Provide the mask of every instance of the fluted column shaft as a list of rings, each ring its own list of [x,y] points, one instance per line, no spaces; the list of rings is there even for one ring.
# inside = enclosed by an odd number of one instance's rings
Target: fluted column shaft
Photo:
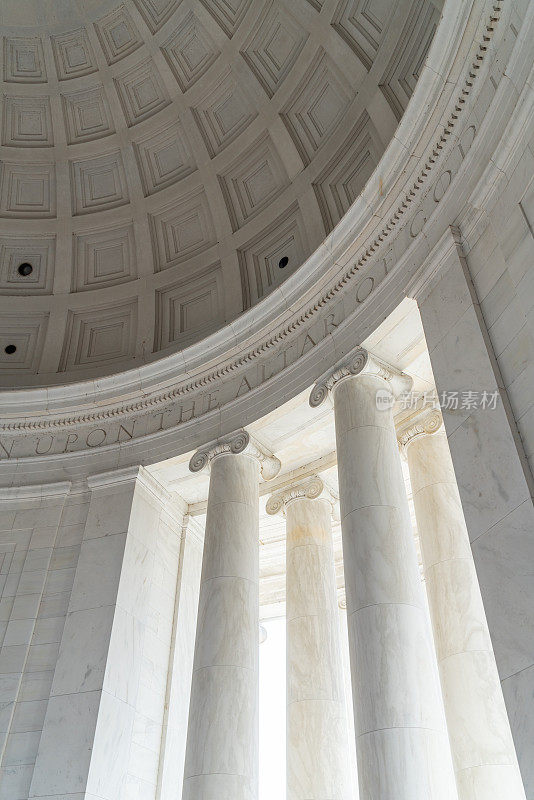
[[[256,800],[258,793],[258,656],[259,584],[258,495],[259,463],[247,453],[223,452],[212,459],[202,569],[184,777],[183,800]]]
[[[439,412],[434,412],[404,436],[423,562],[447,722],[460,800],[524,800],[525,796],[519,770],[465,522],[446,435],[442,427],[438,432],[426,433],[441,424]]]
[[[347,800],[347,734],[339,624],[331,526],[332,504],[328,499],[317,496],[323,488],[322,480],[316,478],[303,486],[290,489],[285,499],[286,531],[286,581],[287,657],[287,800]],[[267,505],[268,512],[273,504],[281,495],[274,495]]]
[[[332,390],[334,401],[345,576],[360,800],[452,800],[456,793],[427,615],[421,583],[391,408],[377,408],[377,394],[387,400],[391,395],[391,381],[387,380],[387,371],[381,368],[369,372],[369,354],[359,350],[359,358],[347,368],[337,371],[325,385]],[[319,384],[309,401],[314,405],[325,391]]]

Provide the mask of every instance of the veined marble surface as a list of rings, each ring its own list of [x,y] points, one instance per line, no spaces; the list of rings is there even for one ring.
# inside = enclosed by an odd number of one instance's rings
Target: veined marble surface
[[[343,378],[333,386],[349,639],[351,661],[360,800],[449,800],[457,795],[436,675],[435,663],[415,549],[391,409],[377,408],[376,394],[390,390],[388,384],[382,377],[362,375]]]
[[[182,800],[257,800],[258,768],[258,646],[259,595],[258,500],[259,463],[247,455],[226,453],[212,459],[202,568],[183,786]]]
[[[522,783],[483,605],[446,435],[443,429],[430,435],[415,436],[407,445],[407,454],[438,662],[448,729],[456,776],[459,800],[473,800],[505,796],[511,800],[526,800]]]
[[[349,800],[347,729],[336,585],[334,569],[331,520],[332,506],[328,500],[303,496],[291,500],[285,504],[287,538],[286,543],[287,594],[286,605],[287,628],[287,800]]]

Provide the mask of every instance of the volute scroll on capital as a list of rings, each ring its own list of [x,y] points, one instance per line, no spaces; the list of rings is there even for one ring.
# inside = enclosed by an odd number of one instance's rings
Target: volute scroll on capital
[[[410,443],[416,439],[425,436],[435,434],[443,428],[443,420],[441,410],[434,408],[430,410],[424,408],[416,415],[411,417],[397,429],[397,439],[401,452],[405,453]]]
[[[286,506],[293,501],[302,498],[306,498],[311,500],[320,499],[326,500],[330,503],[333,515],[336,516],[337,502],[337,498],[332,491],[319,476],[315,476],[286,487],[272,494],[267,501],[266,506],[266,512],[270,515],[275,515],[279,513],[285,514]]]
[[[309,403],[311,407],[319,407],[338,382],[347,378],[362,375],[374,375],[381,378],[388,383],[393,396],[397,397],[402,393],[410,390],[413,380],[407,375],[370,354],[365,348],[358,347],[342,359],[337,365],[322,376],[315,384],[310,394]]]
[[[208,443],[194,453],[189,462],[189,469],[193,472],[198,472],[210,467],[211,462],[219,456],[231,454],[238,455],[243,454],[255,458],[259,463],[261,475],[265,481],[270,480],[277,475],[281,467],[281,462],[253,439],[247,431],[242,429]]]

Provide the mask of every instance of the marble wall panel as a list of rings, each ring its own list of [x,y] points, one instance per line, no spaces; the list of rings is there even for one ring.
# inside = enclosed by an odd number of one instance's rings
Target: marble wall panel
[[[72,533],[75,520],[84,520],[87,513],[87,495],[82,492],[69,492],[69,484],[59,484],[54,487],[36,487],[37,496],[10,500],[8,490],[0,502],[2,506],[0,525],[0,739],[2,749],[0,759],[0,799],[5,800],[24,800],[28,797],[48,705],[68,601],[70,595],[79,548]]]
[[[500,279],[502,263],[490,233],[466,259],[457,245],[444,260],[433,284],[418,300],[438,393],[460,391],[497,392],[496,408],[443,408],[444,419],[479,581],[517,753],[528,798],[534,797],[532,720],[534,716],[534,585],[534,512],[531,495],[531,475],[513,408],[485,319],[499,320],[497,304],[507,305],[510,292],[494,288]],[[474,283],[484,287],[486,298],[493,294],[482,310]],[[495,276],[486,282],[479,275],[487,268]]]
[[[188,712],[193,664],[203,543],[203,531],[194,519],[189,518],[182,537],[180,563],[180,579],[177,591],[173,641],[167,693],[168,701],[168,710],[164,722],[159,780],[160,800],[176,800],[176,787],[181,787],[183,783]]]
[[[158,484],[136,469],[120,473],[113,473],[90,480],[91,496],[74,575],[71,546],[56,554],[56,560],[71,577],[72,591],[60,637],[54,651],[43,650],[34,654],[35,665],[50,663],[53,678],[45,689],[50,695],[46,709],[37,704],[27,711],[44,715],[35,768],[28,792],[22,798],[79,797],[109,800],[134,797],[155,798],[167,691],[167,676],[173,632],[173,617],[180,556],[181,510],[163,511],[168,497]],[[31,737],[19,742],[21,752],[31,746]],[[47,580],[53,588],[63,589],[62,582]],[[14,663],[20,655],[15,651],[6,654]],[[22,635],[22,630],[13,629],[13,636]],[[47,637],[46,626],[41,635]]]

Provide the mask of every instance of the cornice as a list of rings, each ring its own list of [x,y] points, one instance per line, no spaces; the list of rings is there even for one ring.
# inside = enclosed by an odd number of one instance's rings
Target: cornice
[[[138,464],[134,466],[99,473],[88,476],[87,481],[88,486],[91,490],[110,487],[115,485],[126,484],[136,481],[140,473],[140,468]]]
[[[430,52],[428,62],[394,138],[369,183],[350,211],[307,262],[275,292],[221,331],[178,354],[111,378],[43,390],[24,390],[0,395],[6,420],[0,430],[9,435],[36,433],[115,422],[160,411],[180,400],[214,389],[286,344],[291,344],[333,308],[342,296],[348,300],[348,317],[356,312],[353,299],[365,280],[373,289],[376,278],[367,276],[370,266],[385,258],[402,232],[407,244],[400,244],[395,273],[401,270],[425,225],[426,215],[416,235],[410,228],[432,186],[438,168],[458,142],[462,119],[472,104],[473,89],[488,66],[487,60],[503,3],[474,0],[470,7],[449,0]],[[482,14],[466,60],[464,38],[475,16]],[[443,120],[437,134],[429,139],[429,129],[434,130],[439,107]],[[386,267],[382,282],[392,279]],[[458,58],[463,64],[463,80],[456,80],[462,72]],[[28,411],[23,419],[20,415],[20,407]],[[390,176],[383,187],[382,175]]]
[[[258,461],[262,477],[266,480],[274,478],[278,473],[281,467],[281,462],[253,439],[247,431],[240,430],[214,441],[210,442],[195,452],[189,463],[189,467],[192,472],[197,472],[210,467],[211,462],[218,457],[231,454],[236,455],[240,454],[249,456]]]
[[[0,500],[12,501],[41,499],[68,495],[71,488],[71,482],[66,481],[61,482],[37,484],[22,486],[0,487]]]
[[[108,489],[116,486],[134,485],[142,487],[149,495],[159,503],[163,504],[166,511],[171,515],[183,517],[187,510],[187,504],[177,495],[172,494],[144,467],[137,465],[135,466],[109,471],[92,475],[87,478],[87,483],[90,490]]]

